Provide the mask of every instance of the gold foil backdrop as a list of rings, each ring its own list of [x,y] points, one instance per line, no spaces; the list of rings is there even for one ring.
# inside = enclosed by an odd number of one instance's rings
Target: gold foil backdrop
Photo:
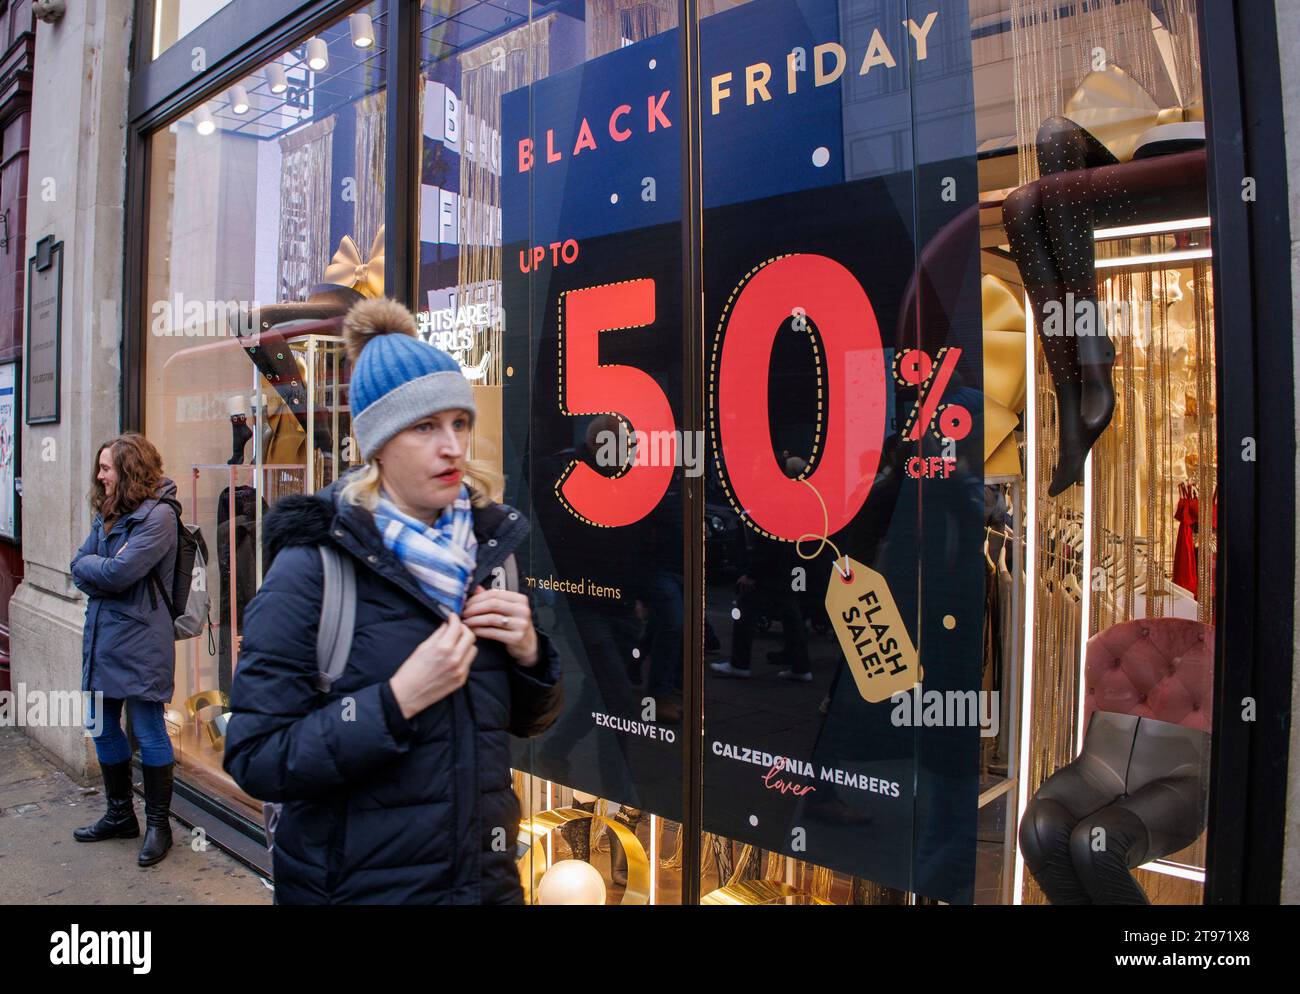
[[[309,288],[318,283],[333,250],[329,242],[332,136],[336,120],[331,117],[306,126],[278,140],[282,156],[280,180],[280,218],[278,248],[278,294],[281,301],[305,300]]]
[[[363,252],[368,250],[384,222],[385,193],[386,97],[386,91],[382,90],[366,96],[357,102],[356,153],[355,165],[356,193],[353,239]]]
[[[677,0],[588,0],[588,14],[591,24],[588,46],[588,58],[594,58],[616,50],[626,43],[634,43],[678,26]]]
[[[1214,367],[1211,280],[1207,260],[1198,259],[1183,264],[1121,272],[1102,281],[1100,302],[1113,319],[1117,357],[1114,375],[1117,403],[1111,429],[1102,436],[1094,453],[1093,536],[1090,635],[1126,620],[1142,617],[1186,616],[1193,596],[1172,584],[1180,484],[1196,487],[1199,515],[1195,618],[1206,623],[1212,622],[1213,507],[1217,462],[1217,442],[1214,417]],[[1146,236],[1117,242],[1116,255],[1148,254],[1168,248],[1163,239]]]

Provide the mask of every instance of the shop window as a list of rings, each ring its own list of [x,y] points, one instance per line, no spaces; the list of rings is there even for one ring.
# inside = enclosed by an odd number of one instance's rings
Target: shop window
[[[151,136],[145,422],[211,547],[217,640],[181,649],[172,722],[185,774],[256,815],[219,771],[222,698],[237,662],[241,610],[260,580],[260,519],[278,496],[320,488],[351,466],[344,364],[334,336],[347,301],[383,293],[384,156],[418,154],[416,311],[421,335],[457,358],[477,397],[473,455],[502,470],[505,499],[533,521],[519,569],[564,660],[566,712],[544,737],[517,744],[513,762],[522,807],[521,868],[531,900],[678,903],[693,876],[706,903],[1197,902],[1204,872],[1219,447],[1199,56],[1193,0],[932,0],[701,0],[698,26],[703,298],[699,340],[683,345],[681,32],[670,0],[452,0],[419,8],[419,133],[391,152],[384,131],[384,7],[335,23]],[[690,720],[704,727],[701,867],[684,865],[681,728]],[[696,652],[704,669],[704,713],[682,714],[683,663]],[[703,371],[704,432],[684,432],[684,374]],[[1151,842],[1105,864],[1117,823],[1140,819]],[[1042,845],[1051,827],[1086,833],[1094,864]],[[1111,795],[1081,796],[1096,766],[1116,757]],[[703,630],[686,625],[688,578],[704,593]],[[703,544],[703,577],[683,574],[686,539]],[[703,489],[703,521],[682,515],[689,486]],[[1166,801],[1126,806],[1152,783]]]
[[[704,322],[698,354],[674,355],[677,318],[663,293],[679,260],[661,236],[679,237],[674,140],[640,141],[635,116],[657,70],[675,82],[679,53],[675,5],[610,1],[533,9],[531,70],[502,86],[500,184],[504,254],[498,269],[505,322],[499,340],[507,495],[535,519],[532,567],[579,692],[557,730],[518,756],[538,883],[548,864],[571,857],[598,865],[612,903],[628,894],[591,849],[592,838],[617,838],[600,815],[632,807],[655,881],[685,873],[675,799],[681,788],[666,739],[680,717],[651,686],[665,663],[665,630],[704,647],[704,743],[701,892],[706,903],[1195,902],[1203,875],[1215,529],[1214,355],[1195,4],[977,0],[966,2],[704,2],[699,13]],[[651,449],[658,386],[675,429],[681,412],[670,369],[681,361],[705,364],[705,630],[673,629],[680,573],[658,570],[660,542],[680,543],[681,458],[660,482]],[[1064,828],[1089,833],[1092,863],[1040,844],[1057,803],[1081,810],[1080,782],[1126,731],[1147,782],[1122,783]],[[565,492],[602,429],[617,444],[627,428],[641,429],[626,467],[652,494],[583,507]],[[587,370],[566,353],[583,294],[600,293],[606,325]],[[638,591],[623,632],[617,608],[591,611],[592,587]],[[1112,831],[1130,815],[1143,821],[1152,842],[1140,853]],[[583,21],[578,59],[554,40],[568,16]],[[602,375],[629,369],[623,389],[601,396]],[[1128,805],[1144,788],[1169,802]],[[426,245],[423,270],[447,257]],[[589,493],[615,490],[593,473]],[[652,317],[639,283],[655,286]],[[591,407],[565,406],[587,389]],[[611,121],[609,102],[633,112]]]
[[[267,509],[282,496],[318,490],[358,461],[352,446],[346,389],[347,365],[338,335],[342,315],[352,301],[384,294],[386,11],[374,3],[319,30],[149,136],[150,179],[144,341],[144,431],[159,447],[189,523],[200,526],[208,547],[213,637],[177,643],[176,694],[168,710],[181,776],[260,819],[260,804],[242,795],[221,769],[227,695],[238,663],[243,611],[263,576],[262,525]]]

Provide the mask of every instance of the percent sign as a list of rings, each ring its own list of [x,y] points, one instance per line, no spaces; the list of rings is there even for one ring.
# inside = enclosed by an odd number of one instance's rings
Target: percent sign
[[[924,351],[917,349],[902,350],[896,357],[894,375],[900,384],[918,387],[918,399],[910,414],[904,433],[905,438],[910,441],[920,440],[928,426],[933,425],[941,436],[955,440],[965,439],[972,427],[971,414],[966,407],[955,404],[941,405],[941,399],[951,380],[962,351],[956,347],[943,347],[935,355],[936,362]]]

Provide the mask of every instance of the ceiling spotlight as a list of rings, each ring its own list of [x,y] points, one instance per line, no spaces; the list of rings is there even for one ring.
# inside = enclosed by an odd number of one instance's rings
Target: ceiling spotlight
[[[310,69],[318,72],[324,70],[328,64],[328,52],[326,43],[321,37],[313,37],[306,43],[306,61]]]
[[[287,77],[284,68],[278,63],[270,63],[265,70],[265,76],[269,85],[270,91],[274,94],[280,94],[285,92],[288,87]]]
[[[241,115],[247,113],[250,107],[248,94],[244,86],[240,84],[234,84],[230,91],[230,104],[233,111],[236,115]]]
[[[349,15],[349,21],[352,43],[355,47],[365,49],[373,47],[375,43],[375,38],[371,16],[363,11]]]
[[[215,123],[206,105],[200,105],[196,110],[194,115],[195,127],[198,134],[202,136],[209,136],[213,134],[215,130]]]

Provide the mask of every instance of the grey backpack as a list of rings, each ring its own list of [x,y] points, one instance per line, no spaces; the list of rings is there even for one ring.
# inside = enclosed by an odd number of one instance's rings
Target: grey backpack
[[[183,523],[181,505],[176,501],[166,497],[158,502],[168,505],[175,511],[177,520],[177,543],[172,575],[165,580],[155,571],[151,571],[149,578],[157,592],[161,595],[173,622],[174,639],[179,640],[192,638],[208,631],[211,655],[216,652],[212,637],[209,615],[210,595],[207,586],[207,547],[199,527]]]
[[[321,545],[318,549],[322,561],[323,579],[321,612],[316,645],[317,671],[316,684],[321,693],[328,693],[333,683],[343,672],[350,653],[356,613],[356,592],[354,568],[350,557],[340,553],[335,547]],[[263,812],[268,852],[274,850],[274,836],[282,807],[281,803],[263,802]]]

